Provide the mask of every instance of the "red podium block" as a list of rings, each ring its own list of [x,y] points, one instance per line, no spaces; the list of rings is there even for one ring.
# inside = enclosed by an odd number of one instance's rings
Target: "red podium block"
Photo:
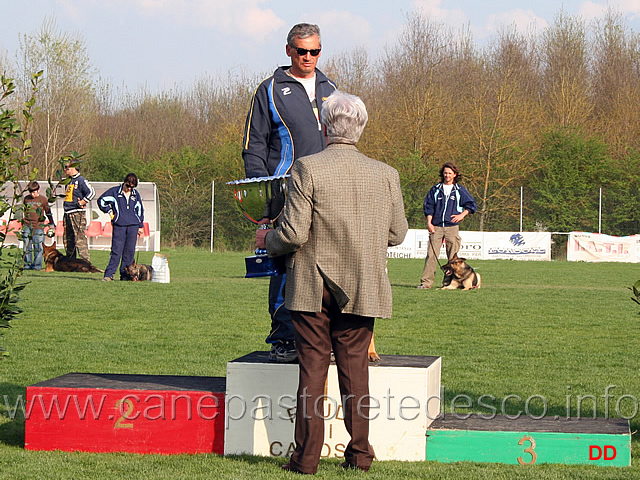
[[[175,454],[188,453],[224,453],[225,401],[226,379],[218,377],[70,373],[26,387],[25,450],[47,450]]]

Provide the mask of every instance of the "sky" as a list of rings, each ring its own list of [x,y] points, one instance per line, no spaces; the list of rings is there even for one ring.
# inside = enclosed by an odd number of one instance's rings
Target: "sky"
[[[0,55],[15,63],[21,36],[38,32],[45,19],[54,19],[59,31],[81,36],[99,79],[117,88],[155,92],[191,85],[202,78],[228,74],[255,76],[266,75],[280,65],[289,64],[285,52],[286,36],[291,26],[300,22],[317,23],[321,29],[323,52],[318,65],[322,70],[322,60],[363,46],[373,60],[395,43],[410,12],[422,11],[435,21],[457,30],[468,27],[477,46],[485,44],[502,28],[512,26],[521,31],[542,30],[562,11],[589,21],[602,16],[608,6],[623,15],[631,30],[640,31],[640,0],[525,0],[326,0],[318,2],[275,0],[0,0],[1,23],[0,34]]]

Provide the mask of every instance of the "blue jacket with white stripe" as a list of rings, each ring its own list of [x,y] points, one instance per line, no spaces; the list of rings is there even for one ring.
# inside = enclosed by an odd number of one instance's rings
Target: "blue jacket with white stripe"
[[[424,200],[423,209],[425,216],[432,216],[432,224],[435,226],[443,226],[445,227],[458,225],[450,219],[454,215],[461,213],[466,209],[472,215],[477,209],[477,205],[474,199],[464,186],[454,183],[451,193],[448,197],[444,195],[443,187],[443,183],[438,183],[431,188]]]
[[[285,72],[291,67],[281,67],[259,85],[254,95],[246,121],[242,154],[245,166],[245,173],[248,178],[278,175],[284,175],[288,173],[295,159],[322,151],[326,146],[324,136],[304,86]],[[337,88],[323,73],[316,69],[316,100],[319,116],[323,101]]]
[[[144,211],[141,197],[136,188],[132,189],[131,194],[128,200],[123,192],[123,184],[116,186],[110,188],[101,195],[98,200],[98,205],[101,211],[110,214],[112,224],[119,226],[138,226],[138,228],[143,228],[144,220]]]

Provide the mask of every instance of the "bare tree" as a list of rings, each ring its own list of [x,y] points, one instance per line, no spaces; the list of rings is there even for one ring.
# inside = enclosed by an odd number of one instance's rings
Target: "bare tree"
[[[460,95],[458,113],[459,139],[462,143],[462,160],[471,180],[470,190],[475,193],[479,206],[479,227],[481,231],[487,227],[494,228],[517,214],[519,192],[517,188],[521,182],[535,167],[535,135],[542,121],[542,111],[539,103],[537,86],[539,81],[535,44],[531,38],[517,33],[513,30],[505,30],[485,53],[481,64],[469,71],[467,87]]]
[[[541,53],[543,69],[543,93],[546,113],[549,117],[547,122],[565,127],[574,126],[587,126],[593,109],[593,105],[590,94],[590,79],[588,45],[584,22],[561,11],[556,17],[555,22],[543,33]]]
[[[376,137],[378,150],[382,153],[381,157],[415,154],[424,161],[440,156],[441,149],[447,149],[447,139],[445,122],[448,104],[443,88],[449,76],[445,64],[452,54],[453,40],[451,33],[441,24],[435,23],[423,14],[417,13],[410,16],[396,46],[388,51],[381,61],[380,69],[381,81],[379,100],[376,105],[379,124]]]
[[[8,53],[5,49],[0,46],[0,74],[8,78],[13,77],[13,68],[8,58]]]
[[[185,101],[189,109],[194,111],[207,127],[207,138],[209,145],[213,142],[235,142],[241,147],[245,120],[255,85],[259,84],[261,79],[248,77],[244,71],[229,71],[226,75],[208,76],[199,79],[194,86],[185,96]]]
[[[28,86],[27,81],[33,72],[44,71],[38,101],[39,109],[34,118],[33,137],[33,164],[39,168],[40,176],[51,177],[57,168],[60,157],[72,151],[81,151],[86,148],[91,125],[95,112],[95,105],[92,80],[93,71],[82,37],[78,34],[71,34],[59,31],[54,18],[46,19],[37,32],[23,36],[20,42],[23,85]]]
[[[351,50],[343,52],[329,59],[324,66],[323,70],[337,85],[343,91],[365,98],[369,97],[372,88],[376,83],[377,79],[370,61],[368,53],[364,47],[356,47]]]
[[[624,157],[630,149],[640,149],[638,134],[640,127],[640,113],[637,106],[640,102],[640,43],[637,35],[630,32],[621,15],[609,10],[603,19],[596,24],[596,36],[593,51],[593,63],[594,77],[593,81],[594,99],[594,128],[606,136],[614,157]]]

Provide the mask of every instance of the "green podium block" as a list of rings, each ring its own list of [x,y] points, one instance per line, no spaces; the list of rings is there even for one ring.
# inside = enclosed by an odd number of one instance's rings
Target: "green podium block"
[[[427,430],[426,459],[445,463],[463,461],[529,465],[546,463],[553,464],[581,464],[622,467],[631,465],[631,434],[628,420],[599,418],[595,419],[572,419],[549,417],[538,419],[523,417],[513,419],[503,416],[490,417],[478,415],[462,415],[446,414],[435,420]]]

